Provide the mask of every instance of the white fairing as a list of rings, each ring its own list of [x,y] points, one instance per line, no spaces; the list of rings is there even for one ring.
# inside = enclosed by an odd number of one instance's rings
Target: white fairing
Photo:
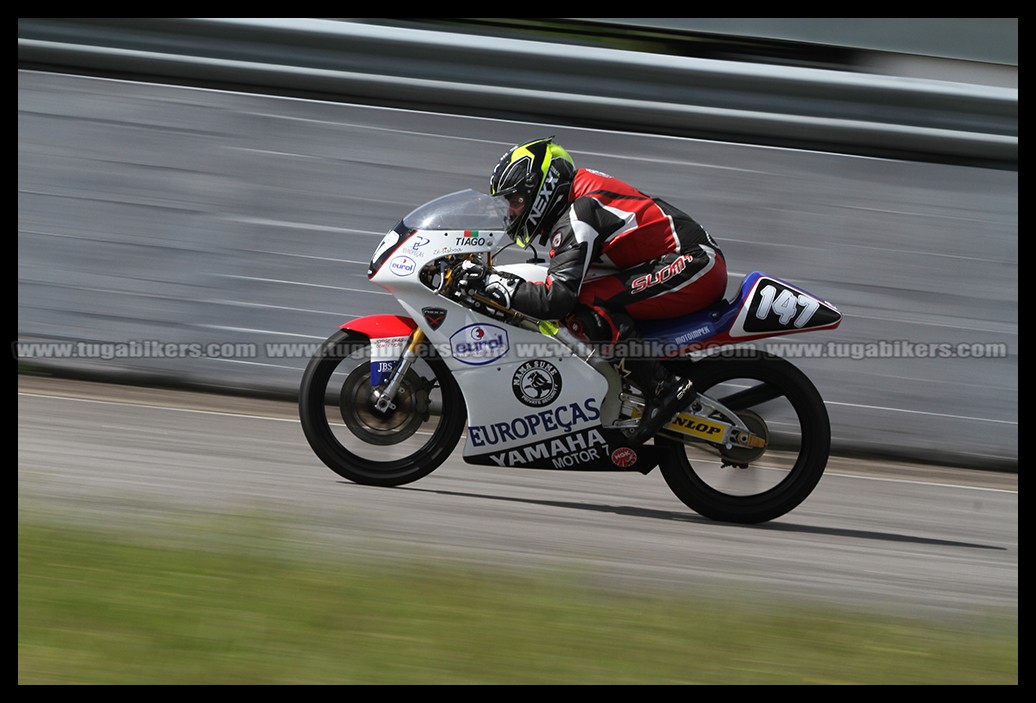
[[[554,337],[486,317],[436,293],[421,281],[421,270],[443,256],[492,251],[507,235],[502,232],[458,230],[437,231],[419,230],[406,237],[370,279],[390,291],[421,329],[455,376],[467,404],[468,434],[464,456],[488,455],[495,464],[520,465],[537,459],[583,455],[582,459],[606,456],[607,446],[597,429],[601,426],[601,409],[608,386],[606,379]],[[533,264],[511,264],[499,268],[541,282],[547,269]],[[379,255],[397,243],[391,232],[378,250]],[[439,324],[434,329],[427,319],[425,309]]]

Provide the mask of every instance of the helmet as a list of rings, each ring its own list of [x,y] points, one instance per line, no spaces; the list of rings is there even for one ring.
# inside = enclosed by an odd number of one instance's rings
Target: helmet
[[[507,232],[519,246],[524,248],[539,231],[541,244],[545,243],[550,227],[558,218],[567,204],[568,194],[575,172],[575,163],[565,149],[554,143],[554,136],[517,145],[505,153],[493,171],[490,181],[490,195],[505,197],[508,202],[508,214],[505,220]]]

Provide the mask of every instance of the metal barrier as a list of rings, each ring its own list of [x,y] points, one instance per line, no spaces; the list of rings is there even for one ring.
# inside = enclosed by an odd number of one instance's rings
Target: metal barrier
[[[23,18],[19,20],[19,65],[210,85],[477,115],[551,121],[568,125],[700,137],[1017,169],[1018,153],[1018,89],[813,69],[718,61],[317,19]]]

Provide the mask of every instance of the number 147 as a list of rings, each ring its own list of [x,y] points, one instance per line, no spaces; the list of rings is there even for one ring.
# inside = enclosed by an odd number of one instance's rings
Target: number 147
[[[819,302],[807,294],[796,294],[785,288],[778,293],[777,288],[772,285],[766,285],[759,291],[760,304],[755,316],[762,320],[767,318],[771,312],[777,314],[781,325],[787,325],[794,319],[793,327],[800,328],[807,323],[819,306]],[[800,304],[804,308],[799,311]]]

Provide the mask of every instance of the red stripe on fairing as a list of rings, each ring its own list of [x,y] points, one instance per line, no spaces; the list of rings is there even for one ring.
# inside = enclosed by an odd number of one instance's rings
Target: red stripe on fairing
[[[362,317],[341,325],[341,329],[359,332],[372,339],[408,336],[418,326],[412,319],[396,315],[382,314]]]

